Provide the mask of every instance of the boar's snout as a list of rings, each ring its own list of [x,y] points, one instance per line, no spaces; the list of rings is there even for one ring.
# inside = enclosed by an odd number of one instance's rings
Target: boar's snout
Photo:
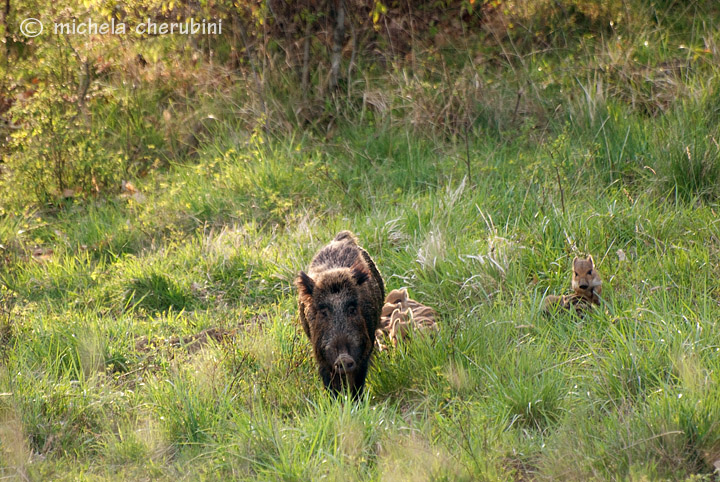
[[[356,366],[355,360],[349,355],[344,353],[338,356],[334,363],[334,367],[337,373],[342,374],[351,373],[355,370]]]

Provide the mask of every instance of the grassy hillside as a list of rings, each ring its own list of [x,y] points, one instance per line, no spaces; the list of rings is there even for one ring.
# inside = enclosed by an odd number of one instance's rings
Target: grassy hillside
[[[38,480],[712,480],[720,457],[720,226],[718,218],[720,187],[720,14],[712,2],[631,7],[620,27],[596,26],[591,2],[559,2],[589,24],[533,25],[534,30],[499,38],[487,8],[481,28],[416,49],[411,58],[385,65],[364,58],[346,92],[302,99],[301,87],[279,69],[263,71],[263,95],[247,88],[255,82],[250,69],[240,74],[201,58],[195,65],[179,53],[145,70],[120,70],[92,81],[97,93],[63,131],[43,116],[60,100],[42,80],[46,100],[15,104],[17,126],[37,128],[35,140],[11,138],[0,179],[0,477]],[[298,324],[294,275],[341,229],[353,229],[382,272],[388,289],[407,287],[412,297],[437,309],[441,331],[434,338],[419,338],[374,356],[365,399],[357,403],[327,396],[316,373],[310,346]],[[569,292],[572,257],[592,253],[604,281],[602,306],[585,317],[541,313],[544,295]],[[68,158],[84,160],[63,194],[49,173],[24,167],[57,145]],[[542,12],[518,11],[501,18],[540,22]],[[147,42],[131,46],[147,54]],[[32,188],[47,180],[46,192]]]

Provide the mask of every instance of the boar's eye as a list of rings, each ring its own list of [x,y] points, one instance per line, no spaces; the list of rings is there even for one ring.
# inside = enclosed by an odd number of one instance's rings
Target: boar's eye
[[[589,270],[587,274],[590,275],[591,275],[592,271],[592,270],[593,269]]]
[[[574,273],[576,277],[580,275],[575,271]]]
[[[357,311],[357,303],[355,302],[351,302],[346,305],[346,313],[349,315],[355,315]]]
[[[329,316],[329,315],[331,311],[330,307],[327,305],[319,305],[318,308],[317,307],[319,313],[324,316]]]

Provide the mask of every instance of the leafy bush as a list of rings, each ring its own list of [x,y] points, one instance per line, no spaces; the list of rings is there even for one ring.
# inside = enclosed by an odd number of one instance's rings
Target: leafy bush
[[[80,110],[63,99],[64,93],[52,85],[39,92],[24,104],[20,104],[12,111],[21,128],[12,134],[10,146],[13,151],[7,162],[9,174],[2,186],[10,193],[32,193],[33,200],[40,203],[46,203],[61,197],[72,197],[81,193],[96,193],[109,185],[119,185],[122,165],[118,159],[113,160],[100,143],[100,139],[87,124]]]

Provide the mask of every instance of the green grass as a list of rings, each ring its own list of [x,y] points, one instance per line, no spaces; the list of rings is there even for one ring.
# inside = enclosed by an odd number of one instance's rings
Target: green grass
[[[532,52],[513,63],[504,57],[474,72],[460,71],[456,86],[399,72],[362,80],[371,95],[384,90],[392,101],[387,109],[346,105],[327,136],[320,127],[245,131],[229,117],[219,121],[193,154],[184,154],[157,128],[144,124],[163,115],[148,99],[165,99],[167,91],[127,93],[126,105],[102,104],[110,133],[141,148],[138,162],[151,163],[156,148],[167,165],[132,180],[143,196],[76,197],[51,206],[17,205],[17,194],[0,203],[0,478],[86,480],[712,480],[720,452],[720,307],[719,142],[717,33],[709,26],[697,33],[662,26],[623,38],[585,38],[574,52]],[[314,253],[341,229],[351,229],[374,258],[389,289],[408,287],[412,297],[438,310],[440,332],[374,355],[365,398],[357,402],[330,397],[322,388],[307,339],[298,324],[294,275],[308,264]],[[602,307],[583,317],[542,313],[544,295],[568,292],[572,257],[592,253],[604,281]],[[488,90],[467,110],[477,117],[460,131],[445,106],[457,106],[457,88],[477,73]],[[710,55],[698,47],[693,68],[673,76],[655,68],[701,33]],[[192,349],[192,336],[212,327],[228,330],[230,337]],[[129,105],[148,110],[130,122],[120,112]],[[528,85],[516,108],[515,81]],[[197,111],[223,104],[215,99]]]
[[[4,430],[20,430],[12,442],[3,442],[3,473],[66,478],[243,478],[305,480],[318,478],[492,480],[522,477],[593,478],[635,477],[680,478],[696,473],[710,474],[720,446],[717,406],[718,293],[715,287],[718,229],[712,204],[660,198],[656,191],[632,185],[632,197],[613,185],[604,189],[601,167],[575,168],[583,182],[566,182],[564,214],[555,181],[513,160],[541,155],[545,147],[499,149],[482,182],[462,181],[463,168],[395,132],[383,132],[371,150],[362,136],[348,135],[348,146],[367,155],[366,161],[333,153],[335,171],[328,180],[316,172],[325,154],[303,138],[225,152],[221,138],[194,166],[181,166],[138,185],[148,198],[142,202],[124,200],[71,207],[36,228],[33,238],[54,250],[46,261],[20,254],[2,273],[7,295],[3,315],[11,327],[5,343],[0,402]],[[442,330],[434,339],[418,339],[375,357],[368,384],[368,396],[358,404],[328,397],[315,373],[310,348],[296,321],[293,274],[307,264],[314,251],[344,227],[353,229],[376,260],[390,288],[408,286],[413,296],[438,309]],[[540,310],[544,293],[567,291],[570,261],[575,253],[593,252],[605,281],[603,308],[583,319],[561,314],[545,317]],[[164,341],[175,335],[189,336],[211,326],[239,330],[231,343],[210,343],[194,354]],[[584,139],[566,140],[567,149],[583,150]],[[151,341],[149,350],[135,346],[141,336]],[[282,199],[294,200],[286,209],[277,203]],[[350,151],[330,145],[329,153]],[[477,143],[472,152],[490,149]],[[567,180],[577,175],[568,167]]]

